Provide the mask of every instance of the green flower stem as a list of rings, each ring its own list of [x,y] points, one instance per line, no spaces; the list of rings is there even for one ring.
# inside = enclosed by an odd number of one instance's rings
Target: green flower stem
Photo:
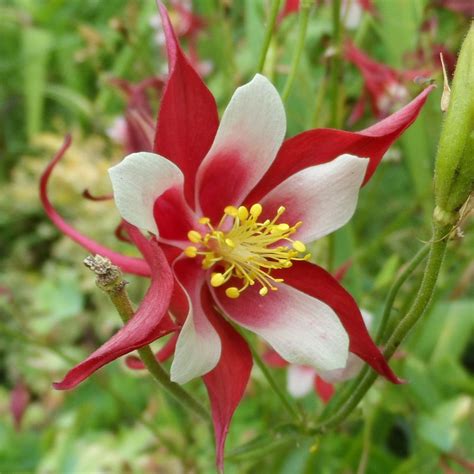
[[[330,76],[331,117],[330,126],[335,128],[339,128],[342,126],[344,97],[342,87],[343,64],[342,61],[342,48],[343,30],[341,26],[341,0],[332,0],[332,23],[333,47],[334,49],[331,63]]]
[[[99,288],[106,292],[117,310],[124,324],[133,317],[134,311],[126,289],[126,283],[123,279],[122,274],[119,268],[111,264],[109,260],[103,257],[97,255],[94,257],[90,256],[84,260],[85,265],[93,271],[97,276],[96,283]],[[179,385],[171,381],[167,372],[156,359],[152,351],[149,346],[145,346],[137,350],[142,361],[150,373],[159,384],[179,402],[185,407],[196,414],[207,422],[211,421],[210,415],[204,406]]]
[[[295,78],[304,48],[305,43],[311,3],[303,1],[301,3],[299,17],[299,31],[297,43],[293,56],[289,74],[286,81],[282,94],[282,99],[284,103],[287,100]]]
[[[430,249],[430,244],[428,243],[421,248],[394,281],[389,291],[385,304],[382,316],[375,339],[376,344],[382,344],[384,333],[386,329],[394,302],[399,290],[408,278],[415,270],[428,253]]]
[[[429,255],[422,282],[414,302],[407,314],[400,322],[386,344],[384,355],[388,360],[391,357],[410,331],[420,319],[426,311],[430,303],[435,289],[436,283],[444,257],[447,245],[447,237],[449,234],[450,226],[436,226],[432,238]],[[341,404],[341,408],[332,416],[309,431],[314,434],[318,434],[335,427],[345,420],[356,407],[377,378],[377,374],[366,367],[357,378],[353,385],[354,388],[349,395]]]
[[[260,56],[257,70],[260,74],[264,69],[265,63],[271,40],[275,27],[278,14],[280,7],[281,0],[272,0],[270,15],[266,29],[261,53]]]
[[[300,423],[302,423],[304,419],[304,415],[294,406],[285,392],[279,386],[275,380],[267,366],[260,356],[258,352],[248,340],[242,330],[242,328],[232,325],[235,330],[246,340],[252,354],[253,359],[266,379],[268,383],[280,400],[292,418],[296,420]]]
[[[321,80],[319,86],[317,93],[314,110],[311,121],[310,128],[318,128],[320,125],[321,116],[321,112],[323,108],[324,99],[326,94],[328,78],[326,71],[324,75]]]
[[[267,381],[282,403],[285,407],[289,414],[295,419],[301,422],[303,419],[302,415],[295,407],[291,402],[289,398],[283,390],[279,386],[273,377],[270,371],[257,352],[249,344],[255,362],[265,377]]]

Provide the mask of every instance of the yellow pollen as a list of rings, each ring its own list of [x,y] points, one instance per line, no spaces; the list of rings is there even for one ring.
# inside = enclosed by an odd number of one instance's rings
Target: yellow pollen
[[[275,291],[279,288],[274,284],[283,282],[282,278],[272,276],[272,271],[290,268],[294,261],[300,261],[307,260],[311,257],[303,243],[290,237],[295,233],[302,223],[298,222],[293,225],[277,221],[286,210],[284,206],[279,207],[273,219],[258,220],[263,211],[262,204],[256,203],[249,208],[242,206],[238,207],[232,206],[225,207],[223,216],[217,225],[213,228],[208,217],[199,218],[199,223],[208,226],[208,233],[204,235],[196,230],[189,230],[188,239],[197,246],[189,246],[183,251],[186,256],[193,258],[199,256],[203,257],[201,263],[204,269],[217,269],[211,273],[210,280],[211,286],[216,287],[226,286],[225,292],[228,297],[234,299],[238,298],[243,291],[256,283],[261,287],[258,291],[261,296],[267,295],[270,290]],[[240,282],[237,286],[228,286]]]
[[[299,241],[294,241],[292,245],[295,250],[301,253],[305,252],[306,251],[306,247],[303,242]]]
[[[218,287],[225,283],[225,278],[223,274],[221,273],[213,273],[211,277],[210,282],[213,287]]]
[[[227,206],[224,210],[224,212],[225,214],[233,217],[237,216],[238,213],[238,209],[236,207],[232,206]]]
[[[193,246],[189,246],[184,250],[184,254],[188,257],[193,258],[197,256],[197,248]]]
[[[249,215],[249,213],[246,207],[244,206],[240,206],[238,209],[238,214],[237,214],[240,220],[243,221],[247,219]]]
[[[194,243],[199,243],[202,239],[202,235],[198,232],[194,230],[190,230],[187,235],[189,240]]]
[[[253,205],[252,205],[250,209],[250,213],[252,217],[257,218],[260,216],[263,210],[261,204],[257,203]]]
[[[239,290],[235,287],[230,287],[225,290],[226,295],[230,298],[233,299],[239,298],[240,294]]]

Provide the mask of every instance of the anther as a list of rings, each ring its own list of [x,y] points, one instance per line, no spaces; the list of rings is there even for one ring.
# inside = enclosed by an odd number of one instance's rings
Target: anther
[[[225,283],[225,279],[223,274],[221,273],[213,273],[211,277],[210,282],[213,287],[218,287]]]
[[[246,207],[244,206],[240,206],[238,209],[238,216],[241,221],[245,221],[248,218],[249,214],[249,213]]]
[[[239,290],[235,287],[230,287],[226,289],[225,292],[227,296],[228,297],[232,299],[237,299],[240,295],[240,294]]]
[[[199,218],[198,222],[205,225],[210,223],[210,219],[207,217],[202,217],[200,218]]]
[[[294,249],[301,253],[306,251],[306,247],[303,242],[297,240],[295,241],[294,241],[292,245]]]
[[[259,290],[259,294],[262,296],[264,296],[268,294],[268,289],[267,287],[263,287]]]
[[[226,208],[225,206],[224,212],[225,214],[233,217],[237,216],[238,212],[238,209],[234,206],[227,206]]]
[[[192,258],[196,257],[197,253],[197,248],[193,246],[189,246],[184,250],[184,254],[188,257]]]
[[[202,239],[202,235],[198,232],[194,230],[190,230],[187,235],[189,240],[194,243],[199,243]]]
[[[263,210],[262,205],[258,203],[251,205],[250,212],[251,216],[255,218],[253,219],[257,219],[261,214]]]

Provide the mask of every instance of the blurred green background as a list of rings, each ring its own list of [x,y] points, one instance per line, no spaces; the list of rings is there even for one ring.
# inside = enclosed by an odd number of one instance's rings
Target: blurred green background
[[[119,218],[112,202],[93,202],[80,197],[85,187],[95,194],[110,192],[106,169],[125,155],[122,146],[116,141],[113,126],[124,111],[125,101],[109,79],[122,78],[134,82],[166,73],[166,61],[156,20],[157,10],[154,0],[1,0],[0,11],[0,472],[54,473],[213,473],[213,440],[203,425],[186,415],[143,374],[130,371],[121,361],[115,362],[71,392],[55,392],[50,385],[109,336],[120,324],[114,310],[81,263],[87,252],[62,235],[47,219],[38,200],[39,176],[69,131],[74,143],[53,177],[51,198],[65,218],[84,233],[113,248],[130,251],[112,235]],[[392,366],[409,383],[396,387],[380,380],[371,390],[360,408],[340,429],[315,440],[281,447],[263,456],[235,455],[227,461],[227,473],[453,473],[473,471],[474,313],[473,220],[463,222],[463,236],[451,242],[432,309],[403,346]],[[430,216],[433,205],[431,176],[441,120],[439,86],[416,123],[392,149],[361,197],[354,220],[338,232],[333,241],[323,240],[313,248],[315,260],[334,268],[351,258],[353,264],[344,282],[361,306],[380,316],[387,291],[401,265],[413,255],[430,236]],[[470,22],[467,15],[448,7],[460,2],[417,0],[378,0],[372,12],[361,11],[357,25],[346,24],[343,34],[371,57],[402,72],[420,68],[440,86],[443,79],[434,53],[441,44],[454,58]],[[270,2],[265,0],[194,0],[192,8],[206,23],[194,38],[182,37],[185,50],[195,41],[207,82],[222,111],[235,88],[256,73]],[[309,128],[332,125],[328,70],[332,30],[331,2],[318,1],[311,12],[304,54],[286,105],[289,137]],[[247,395],[236,412],[227,443],[227,453],[260,434],[278,439],[288,421],[260,372],[255,368]],[[298,16],[293,13],[280,22],[271,43],[265,70],[282,92],[298,35]],[[355,124],[348,119],[364,87],[362,75],[354,65],[343,60],[341,128],[359,130],[377,121],[368,108]],[[403,312],[417,288],[421,274],[416,272],[402,289],[394,310]],[[311,414],[321,411],[322,403],[313,394],[300,401]],[[130,294],[138,303],[147,283],[131,277]],[[427,80],[403,81],[409,98],[416,96]],[[22,423],[15,423],[10,400],[24,407]],[[203,385],[197,380],[188,387],[205,400]],[[176,7],[169,5],[178,32],[182,20]],[[275,370],[275,377],[285,385],[285,370]]]

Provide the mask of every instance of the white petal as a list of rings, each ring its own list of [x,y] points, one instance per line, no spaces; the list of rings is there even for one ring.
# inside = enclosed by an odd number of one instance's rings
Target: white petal
[[[318,374],[321,378],[327,382],[332,383],[340,382],[349,380],[353,378],[358,375],[363,366],[364,362],[359,357],[352,353],[350,353],[347,362],[346,367],[339,369],[327,371],[322,371]],[[373,320],[373,315],[369,312],[367,310],[361,309],[361,313],[366,327],[370,330]]]
[[[218,335],[212,326],[204,315],[198,314],[201,310],[198,308],[193,308],[186,320],[181,330],[176,346],[175,353],[170,372],[171,380],[176,383],[183,384],[195,378],[203,375],[214,369],[220,359],[221,349],[221,343]]]
[[[112,182],[115,202],[122,217],[131,224],[158,235],[158,231],[153,214],[153,207],[156,199],[169,189],[176,186],[182,186],[183,180],[183,174],[175,164],[159,155],[147,152],[140,152],[128,155],[118,164],[109,169],[109,175]]]
[[[289,365],[287,372],[287,390],[293,398],[299,398],[303,397],[312,391],[314,384],[314,380],[316,376],[315,370],[311,368],[295,365]]]
[[[179,270],[180,278],[180,285],[188,298],[189,311],[185,322],[180,332],[177,342],[173,361],[171,366],[170,375],[172,381],[181,384],[207,373],[217,365],[221,354],[221,343],[219,335],[207,318],[201,303],[201,291],[204,280],[204,272],[192,261],[188,259],[176,262],[174,268]]]
[[[309,242],[322,237],[338,229],[350,220],[356,208],[359,190],[363,180],[369,160],[345,154],[327,163],[303,169],[288,178],[270,192],[261,202],[267,215],[272,215],[282,205],[287,208],[280,221],[293,225],[299,221],[303,223],[294,237],[305,242]]]
[[[325,381],[329,383],[333,383],[345,381],[349,380],[353,378],[359,373],[363,366],[363,361],[359,357],[352,353],[350,353],[347,362],[346,367],[340,369],[324,371],[318,371],[318,375]]]
[[[238,299],[230,299],[219,289],[214,291],[218,303],[230,319],[254,332],[262,337],[286,360],[291,363],[313,367],[317,370],[330,370],[345,367],[348,355],[349,338],[338,317],[330,307],[321,301],[316,299],[285,284],[280,284],[277,291],[271,291],[265,296],[259,296],[257,285],[250,287],[244,291]]]
[[[200,203],[205,215],[208,206],[212,205],[206,197],[210,187],[217,186],[216,172],[223,169],[233,177],[232,185],[224,185],[220,195],[222,199],[221,211],[228,205],[239,205],[247,194],[257,183],[272,163],[283,141],[286,129],[286,120],[284,108],[278,92],[268,79],[258,73],[249,83],[237,89],[224,113],[212,147],[203,161],[198,171],[197,180],[197,197],[196,202]]]

